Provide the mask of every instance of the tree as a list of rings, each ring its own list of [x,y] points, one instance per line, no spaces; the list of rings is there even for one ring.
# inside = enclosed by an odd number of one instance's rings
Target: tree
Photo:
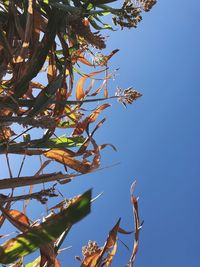
[[[35,199],[42,204],[47,203],[49,198],[56,198],[58,194],[55,183],[65,184],[70,182],[77,177],[97,170],[100,165],[100,152],[107,146],[115,147],[109,144],[98,145],[94,137],[95,133],[106,120],[101,120],[90,130],[101,112],[110,106],[107,102],[96,106],[97,103],[116,99],[125,106],[134,102],[141,94],[130,87],[124,90],[118,89],[115,95],[109,97],[108,80],[112,78],[112,73],[109,74],[108,61],[118,52],[118,48],[105,56],[101,51],[106,47],[106,40],[102,33],[103,29],[113,30],[112,26],[103,20],[108,13],[112,18],[114,25],[123,28],[136,28],[141,19],[142,11],[149,11],[156,2],[152,0],[124,1],[122,7],[112,7],[113,0],[78,1],[50,1],[34,0],[22,1],[15,0],[11,1],[0,1],[0,72],[1,80],[0,103],[0,148],[1,154],[5,155],[10,177],[0,179],[0,190],[6,189],[11,190],[9,195],[0,194],[0,209],[2,213],[0,223],[2,228],[6,219],[22,233],[4,243],[0,250],[0,264],[15,263],[11,266],[23,266],[23,257],[40,248],[41,256],[27,266],[60,266],[56,257],[65,238],[73,225],[89,214],[92,199],[90,190],[70,200],[66,200],[55,204],[49,211],[43,223],[32,223],[31,218],[27,217],[26,211],[30,199]],[[89,242],[87,247],[83,247],[83,259],[77,258],[82,262],[80,266],[110,266],[116,251],[118,232],[129,234],[121,228],[120,219],[109,233],[107,241],[103,247],[98,247],[95,242]],[[139,232],[141,225],[139,220],[137,199],[133,195],[134,182],[131,191],[135,222],[135,241],[132,255],[127,265],[132,267],[138,246]],[[41,166],[33,175],[21,177],[21,174],[26,158],[31,156],[40,158]],[[9,154],[13,154],[21,160],[18,175],[14,178],[10,164]],[[57,172],[43,172],[54,160],[64,166],[64,170]],[[12,202],[24,199],[24,211],[12,209]],[[17,194],[17,189],[29,185],[29,192],[24,195]],[[86,116],[85,105],[93,108],[92,112]],[[41,185],[40,191],[33,192],[33,185]],[[66,135],[58,136],[58,129],[64,129]],[[88,73],[88,68],[95,70]],[[43,77],[42,83],[40,78],[41,72]],[[94,82],[97,87],[94,90]]]

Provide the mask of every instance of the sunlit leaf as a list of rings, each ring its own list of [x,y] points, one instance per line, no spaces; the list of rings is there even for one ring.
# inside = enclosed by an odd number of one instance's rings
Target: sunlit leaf
[[[76,88],[76,99],[79,100],[83,99],[85,97],[85,93],[83,87],[84,83],[86,79],[100,73],[104,72],[106,70],[103,70],[95,72],[88,74],[88,75],[81,78],[78,82]]]
[[[79,197],[73,202],[64,210],[57,214],[51,216],[47,218],[45,222],[41,223],[40,225],[34,226],[24,233],[19,235],[15,238],[13,238],[4,243],[0,248],[0,263],[5,264],[11,263],[17,260],[20,256],[24,256],[30,254],[43,245],[55,240],[69,227],[76,223],[82,219],[90,213],[91,189]]]
[[[119,230],[120,219],[119,219],[115,226],[112,228],[103,247],[101,248],[97,246],[96,245],[93,249],[94,244],[90,241],[88,243],[88,247],[86,247],[84,254],[83,252],[84,258],[82,262],[81,267],[92,267],[103,266],[102,263],[103,262],[108,264],[106,266],[110,266],[109,264],[111,264],[113,258],[116,252],[117,247],[116,243],[117,239],[118,228]],[[107,254],[104,260],[103,258],[107,252]]]
[[[110,267],[113,259],[116,253],[117,249],[117,244],[115,241],[115,243],[112,250],[108,255],[108,257],[107,255],[105,262],[106,260],[106,267]]]
[[[97,118],[101,111],[109,107],[111,105],[109,104],[103,104],[100,106],[87,117],[81,122],[77,123],[77,125],[73,133],[73,136],[80,135],[83,133],[88,125],[88,124],[93,123],[95,122]]]
[[[42,257],[39,257],[37,258],[32,262],[25,265],[25,267],[39,267],[40,262],[41,258]]]
[[[52,149],[44,153],[43,154],[43,155],[67,166],[81,173],[85,173],[89,172],[90,168],[90,164],[88,162],[84,162],[84,163],[72,157],[67,151],[60,149]]]
[[[3,216],[12,224],[18,229],[21,231],[24,231],[28,229],[30,224],[29,219],[26,215],[19,211],[15,210],[8,210],[4,208],[4,207],[0,205],[0,209],[2,213],[2,215],[0,219],[1,220]]]

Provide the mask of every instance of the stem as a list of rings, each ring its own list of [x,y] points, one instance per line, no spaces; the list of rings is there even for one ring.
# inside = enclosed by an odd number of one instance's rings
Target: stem
[[[27,176],[18,178],[18,177],[9,178],[5,178],[0,180],[0,190],[3,189],[10,189],[19,187],[28,186],[36,184],[46,183],[49,182],[63,180],[68,180],[69,183],[75,176],[79,176],[82,174],[63,174],[60,172],[54,172],[56,173],[44,174],[36,176]]]
[[[25,195],[22,195],[10,197],[5,196],[0,194],[0,203],[4,203],[12,201],[16,201],[30,199],[35,199],[43,203],[45,202],[45,198],[43,197],[54,197],[59,196],[54,192],[55,190],[52,186],[52,188],[47,189],[39,191],[39,192],[29,194]]]

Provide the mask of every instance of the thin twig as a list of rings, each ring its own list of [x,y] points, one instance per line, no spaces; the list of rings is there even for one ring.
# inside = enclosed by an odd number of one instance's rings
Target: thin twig
[[[17,178],[18,177],[19,178],[23,168],[26,157],[26,155],[24,155],[22,160],[18,174]]]
[[[0,203],[4,203],[14,201],[24,200],[31,199],[35,199],[39,201],[43,204],[45,204],[47,200],[47,197],[55,197],[59,196],[55,193],[55,189],[56,188],[52,187],[51,188],[39,191],[39,192],[29,194],[25,195],[21,195],[17,196],[9,197],[2,194],[0,194]]]

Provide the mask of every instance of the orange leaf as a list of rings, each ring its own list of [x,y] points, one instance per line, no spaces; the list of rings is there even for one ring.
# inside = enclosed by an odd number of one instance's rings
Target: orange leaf
[[[0,140],[9,140],[9,138],[15,135],[16,135],[11,129],[10,127],[2,127],[0,133]]]
[[[80,52],[78,60],[82,63],[88,66],[95,66],[87,60],[84,56],[82,52],[81,54]]]
[[[83,88],[84,83],[86,79],[100,73],[106,71],[104,70],[100,70],[102,71],[93,72],[87,75],[86,75],[79,79],[79,80],[76,87],[76,99],[79,100],[83,99],[85,96],[85,94]]]
[[[90,123],[91,123],[95,122],[97,118],[101,111],[105,109],[111,105],[109,104],[103,104],[100,106],[93,112],[81,122],[78,123],[73,133],[73,135],[81,135],[84,131],[88,125]]]
[[[75,159],[66,151],[62,149],[52,149],[44,153],[43,154],[43,155],[49,158],[56,160],[56,161],[65,165],[81,173],[85,173],[89,172],[90,168],[90,163],[86,162],[84,162],[84,163]]]
[[[56,259],[55,258],[54,267],[61,267],[60,262]]]
[[[117,249],[117,243],[115,243],[112,250],[108,255],[106,259],[106,267],[110,267],[114,256],[115,256]]]
[[[100,63],[100,66],[102,66],[106,64],[111,57],[119,51],[119,49],[117,49],[113,50],[108,56],[105,56],[105,60]]]
[[[81,267],[94,267],[98,266],[97,263],[99,259],[99,257],[101,253],[101,251],[98,251],[89,256],[85,257],[81,265]]]
[[[103,247],[104,248],[98,248],[98,250],[97,250],[90,255],[90,254],[86,256],[85,257],[82,263],[81,267],[94,267],[101,266],[102,260],[104,261],[103,257],[106,252],[108,252],[108,254],[105,260],[106,260],[107,265],[105,266],[109,267],[116,252],[117,247],[116,243],[117,239],[118,228],[119,230],[120,219],[119,219],[115,226],[112,229],[109,233],[108,237]],[[112,251],[109,250],[112,249]]]
[[[88,122],[91,123],[95,122],[97,118],[101,111],[105,109],[111,105],[109,104],[103,104],[100,106],[91,114],[90,115],[88,118]]]
[[[11,210],[10,209],[9,214],[17,220],[23,223],[23,224],[30,225],[30,222],[27,216],[24,214],[16,210]]]
[[[117,239],[117,235],[121,219],[119,219],[115,226],[112,229],[109,233],[107,240],[104,246],[104,251],[106,251],[111,248],[115,244]]]
[[[1,206],[0,208],[3,214],[4,215],[0,216],[0,222],[3,219],[3,216],[6,218],[7,219],[17,228],[22,231],[23,231],[27,230],[30,224],[28,217],[24,214],[16,210],[7,210]]]

